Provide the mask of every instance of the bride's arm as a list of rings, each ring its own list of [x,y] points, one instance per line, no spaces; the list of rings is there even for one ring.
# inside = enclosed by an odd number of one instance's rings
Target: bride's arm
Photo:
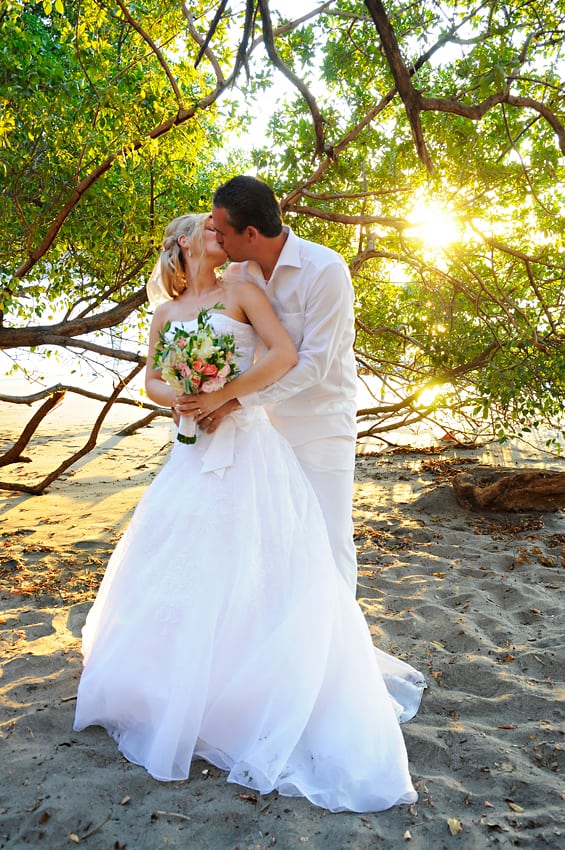
[[[159,333],[167,321],[166,310],[167,305],[163,304],[156,308],[150,327],[149,341],[145,377],[145,387],[148,397],[156,403],[164,407],[173,407],[177,396],[175,390],[163,381],[161,375],[161,371],[153,368],[156,346],[159,340]]]
[[[225,385],[219,390],[207,394],[201,393],[197,396],[183,399],[183,413],[192,414],[197,421],[203,420],[211,413],[226,403],[236,399],[240,396],[263,389],[279,379],[297,364],[297,352],[292,340],[278,319],[266,295],[255,284],[244,282],[237,284],[238,303],[261,340],[265,348],[265,352],[250,368]]]

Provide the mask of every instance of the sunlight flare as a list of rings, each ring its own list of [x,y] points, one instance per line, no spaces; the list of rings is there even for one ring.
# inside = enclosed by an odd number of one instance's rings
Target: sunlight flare
[[[444,249],[461,238],[461,232],[457,222],[449,211],[440,205],[432,203],[424,203],[417,206],[410,217],[412,224],[405,232],[406,236],[420,240],[428,249]]]
[[[445,392],[446,386],[445,384],[438,384],[433,386],[429,386],[423,389],[417,396],[417,402],[418,406],[429,408],[441,393]]]

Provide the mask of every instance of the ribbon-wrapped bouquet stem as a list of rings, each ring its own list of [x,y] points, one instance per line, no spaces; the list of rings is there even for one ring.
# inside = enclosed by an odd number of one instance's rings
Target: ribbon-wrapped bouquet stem
[[[172,322],[167,322],[159,334],[159,340],[156,346],[153,367],[161,371],[162,379],[178,393],[195,394],[212,392],[219,389],[238,374],[239,369],[235,360],[235,341],[232,334],[217,334],[212,326],[209,309],[202,309],[197,318],[197,327],[193,330],[186,330],[181,323],[171,331]],[[177,437],[180,442],[191,444],[196,441],[196,427],[193,417],[181,417]],[[222,304],[215,304],[211,309],[225,309]]]

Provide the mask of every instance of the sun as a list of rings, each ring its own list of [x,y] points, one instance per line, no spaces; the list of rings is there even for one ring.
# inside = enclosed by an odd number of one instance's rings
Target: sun
[[[447,209],[438,204],[430,203],[423,203],[415,207],[409,218],[411,225],[404,231],[407,237],[417,239],[430,249],[444,249],[461,238],[461,232],[457,222]]]
[[[418,394],[417,401],[418,406],[426,408],[431,407],[439,395],[445,392],[445,385],[439,384],[434,386],[430,386],[424,389]]]

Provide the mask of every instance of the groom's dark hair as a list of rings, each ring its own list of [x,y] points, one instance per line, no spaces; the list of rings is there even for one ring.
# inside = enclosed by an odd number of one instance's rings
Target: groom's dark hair
[[[213,205],[226,210],[229,223],[238,233],[242,233],[246,227],[253,226],[263,235],[267,237],[276,237],[282,232],[282,216],[279,203],[271,187],[262,181],[250,176],[240,175],[231,179],[218,188],[214,194]]]

